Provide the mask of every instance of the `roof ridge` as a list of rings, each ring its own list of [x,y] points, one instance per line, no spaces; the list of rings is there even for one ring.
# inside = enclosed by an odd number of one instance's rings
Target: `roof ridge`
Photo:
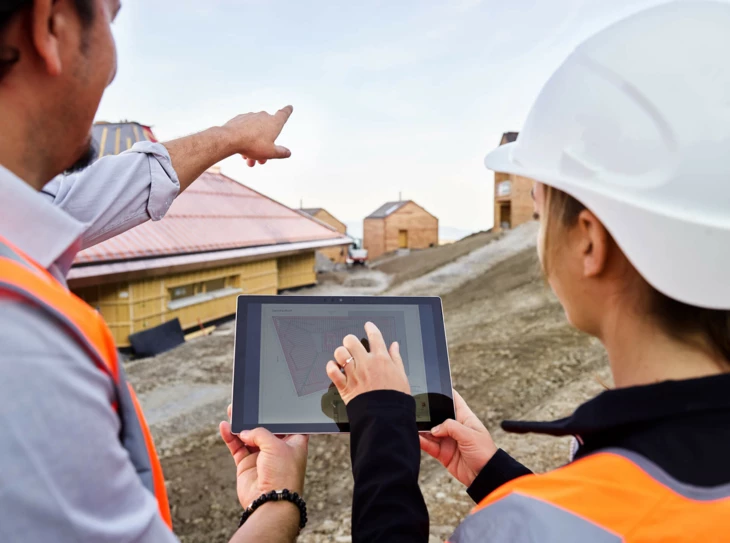
[[[413,200],[407,199],[406,200],[388,201],[383,204],[365,218],[384,218],[396,211],[408,203],[415,203]]]

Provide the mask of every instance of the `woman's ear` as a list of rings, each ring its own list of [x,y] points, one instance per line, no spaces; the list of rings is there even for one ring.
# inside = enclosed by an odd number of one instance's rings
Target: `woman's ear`
[[[583,263],[583,274],[586,278],[598,276],[606,270],[609,251],[610,235],[603,225],[591,211],[584,210],[579,214],[577,228],[577,234],[579,237],[579,246]]]

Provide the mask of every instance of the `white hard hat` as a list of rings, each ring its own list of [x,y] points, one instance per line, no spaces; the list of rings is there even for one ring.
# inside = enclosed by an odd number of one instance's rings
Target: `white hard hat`
[[[572,195],[599,217],[638,272],[661,293],[687,304],[714,309],[730,309],[730,4],[710,1],[672,2],[638,13],[603,30],[580,45],[546,83],[530,112],[524,127],[515,142],[500,146],[485,158],[488,169],[532,178]]]

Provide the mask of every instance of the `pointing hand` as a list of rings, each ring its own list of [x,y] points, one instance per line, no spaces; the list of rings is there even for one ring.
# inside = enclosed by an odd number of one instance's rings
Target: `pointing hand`
[[[286,106],[272,115],[266,112],[240,114],[223,125],[224,129],[233,143],[236,152],[242,155],[247,161],[249,167],[253,167],[256,163],[265,164],[267,160],[287,158],[291,156],[291,152],[288,148],[276,144],[276,141],[293,110],[293,106]]]

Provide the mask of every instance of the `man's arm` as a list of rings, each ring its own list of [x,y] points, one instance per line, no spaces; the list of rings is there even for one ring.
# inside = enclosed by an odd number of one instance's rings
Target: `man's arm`
[[[287,158],[292,154],[287,148],[274,144],[293,110],[291,106],[287,106],[272,116],[264,112],[243,114],[234,118],[221,127],[214,127],[202,132],[163,143],[169,153],[172,164],[179,179],[181,192],[210,167],[228,157],[239,154],[248,160],[249,166],[253,166],[257,161],[262,164],[271,159]]]
[[[287,502],[269,502],[260,507],[254,513],[234,535],[229,543],[250,543],[254,542],[281,543],[293,543],[297,538],[299,530],[299,510],[294,504]]]
[[[276,145],[275,141],[293,110],[289,106],[272,115],[261,113],[239,115],[224,125],[164,143],[140,142],[120,155],[103,157],[81,173],[55,177],[41,192],[56,205],[87,226],[82,241],[82,248],[87,248],[128,230],[150,219],[158,220],[163,217],[180,191],[184,190],[209,167],[234,154],[241,154],[249,160],[249,166],[256,162],[263,163],[268,159],[289,157],[291,153],[284,147]]]
[[[119,155],[105,157],[97,161],[82,172],[66,176],[57,176],[40,191],[56,206],[61,208],[77,220],[88,225],[82,236],[82,248],[87,248],[128,230],[150,219],[159,220],[164,216],[181,188],[178,177],[171,163],[167,149],[161,144],[149,142],[139,142],[127,151]]]

